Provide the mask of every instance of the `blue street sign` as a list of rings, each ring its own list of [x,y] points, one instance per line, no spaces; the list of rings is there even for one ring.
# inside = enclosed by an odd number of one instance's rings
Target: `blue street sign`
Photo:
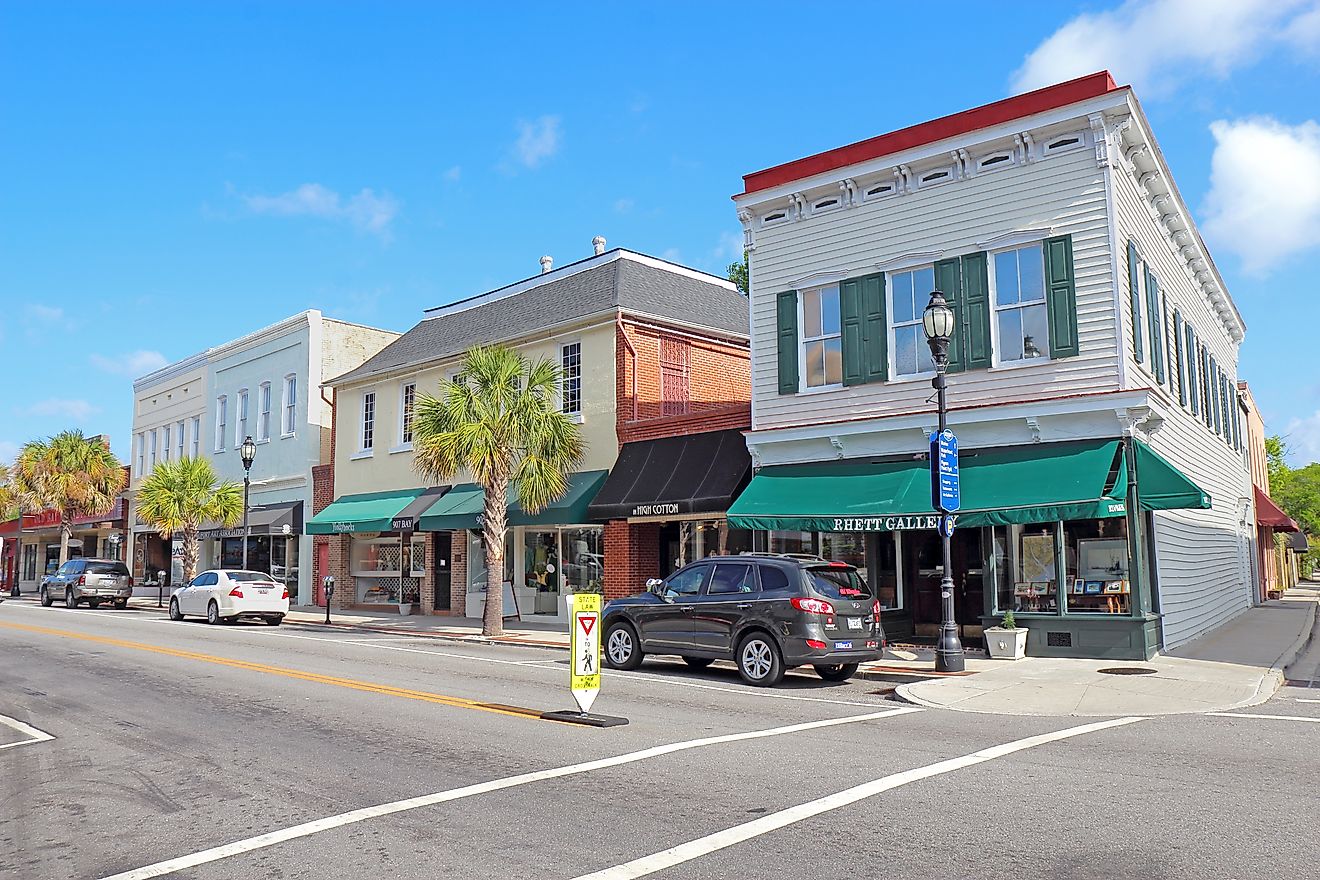
[[[955,529],[955,517],[951,515],[946,515],[941,517],[939,527],[939,534],[943,537],[952,537]]]
[[[932,496],[932,506],[946,513],[957,511],[960,507],[960,493],[958,451],[958,440],[951,430],[947,429],[932,436],[930,443],[930,457]]]

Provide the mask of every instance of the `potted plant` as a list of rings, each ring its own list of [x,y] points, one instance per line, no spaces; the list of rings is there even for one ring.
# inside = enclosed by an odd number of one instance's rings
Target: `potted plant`
[[[986,628],[983,633],[989,654],[992,659],[1004,659],[1015,660],[1024,658],[1028,631],[1026,627],[1017,627],[1012,609],[1006,612],[1000,625]]]
[[[398,603],[398,608],[400,616],[409,616],[412,612],[413,606],[412,602],[403,600],[401,599]]]

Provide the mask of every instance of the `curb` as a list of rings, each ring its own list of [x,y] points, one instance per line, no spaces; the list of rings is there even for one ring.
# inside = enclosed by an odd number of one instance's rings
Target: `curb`
[[[412,638],[441,640],[455,643],[503,646],[544,649],[569,650],[567,645],[551,642],[515,641],[497,637],[489,638],[479,634],[467,635],[444,633],[409,631],[401,631],[385,627],[357,624],[332,622],[328,625],[323,622],[293,620],[285,619],[284,625],[322,630],[335,629],[365,631]]]

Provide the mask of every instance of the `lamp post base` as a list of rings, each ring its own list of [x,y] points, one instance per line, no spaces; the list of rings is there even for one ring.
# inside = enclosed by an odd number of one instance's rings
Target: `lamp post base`
[[[939,638],[936,649],[935,672],[947,673],[962,672],[965,668],[965,658],[953,612],[953,583],[951,578],[945,577],[941,583],[941,595],[943,612]],[[945,537],[946,547],[949,539]]]

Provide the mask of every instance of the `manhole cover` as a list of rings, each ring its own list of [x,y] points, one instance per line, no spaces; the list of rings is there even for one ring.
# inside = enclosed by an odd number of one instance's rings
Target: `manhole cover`
[[[1119,675],[1144,675],[1157,673],[1157,669],[1145,667],[1112,667],[1097,670],[1100,674]]]

